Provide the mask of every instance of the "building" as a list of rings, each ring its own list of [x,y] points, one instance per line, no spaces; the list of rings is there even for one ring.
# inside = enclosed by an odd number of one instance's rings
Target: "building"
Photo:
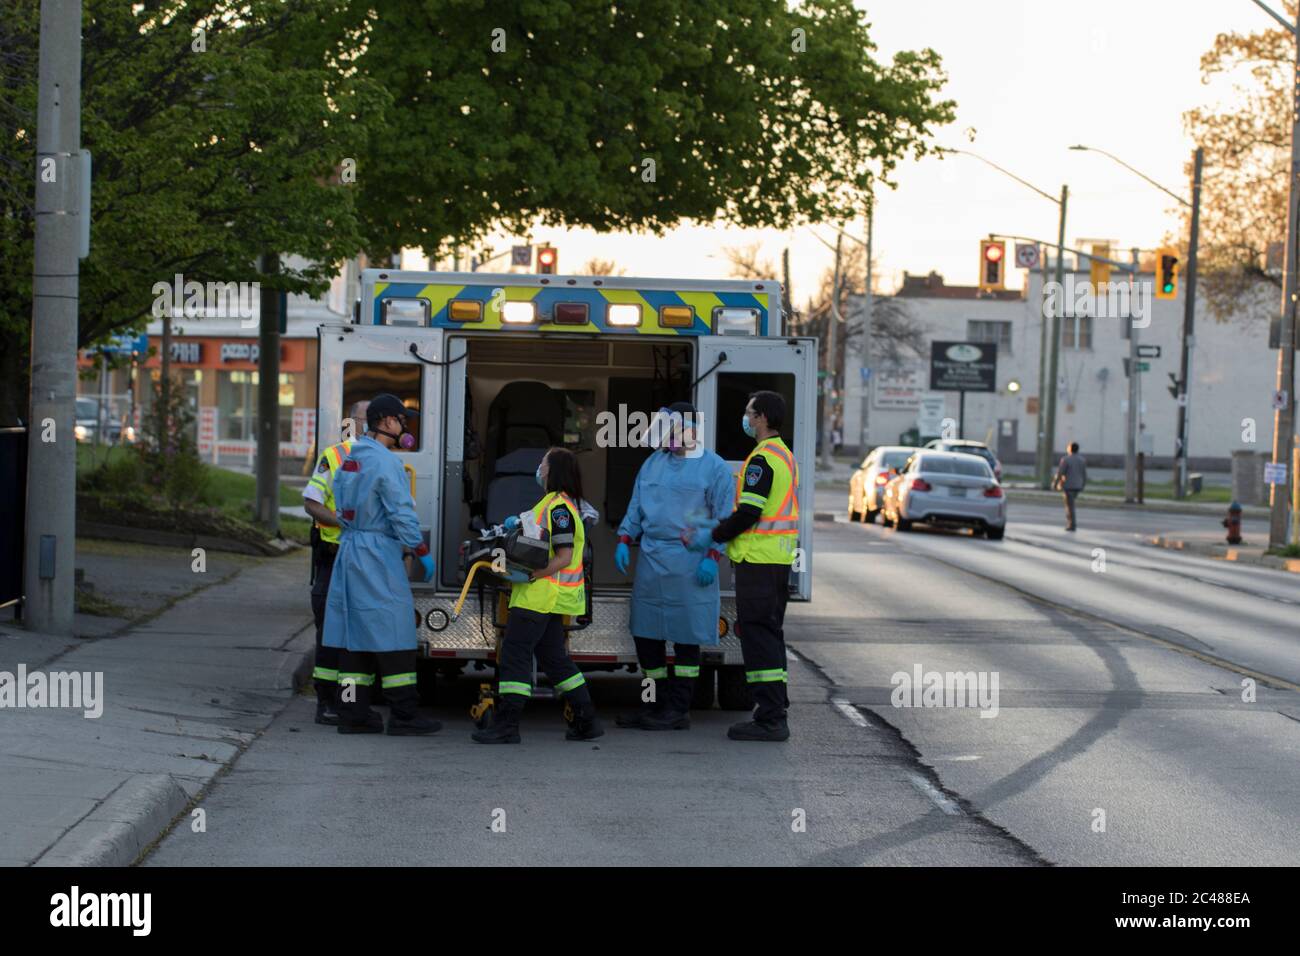
[[[241,310],[253,317],[206,315],[193,318],[179,316],[172,319],[171,365],[173,380],[186,391],[194,418],[194,436],[201,457],[216,464],[252,466],[256,449],[256,437],[260,298],[254,291],[250,302],[240,302]],[[311,454],[315,436],[316,397],[317,329],[322,323],[349,321],[362,265],[351,260],[336,275],[327,293],[319,298],[297,295],[288,296],[286,331],[280,335],[280,455],[289,469]],[[105,372],[98,356],[84,351],[79,357],[79,397],[100,399],[116,421],[133,422],[137,430],[161,372],[162,319],[152,319],[146,327],[147,350]]]
[[[962,436],[988,443],[1004,462],[1029,467],[1034,462],[1040,398],[1044,289],[1043,273],[1038,270],[1027,275],[1025,291],[983,294],[975,287],[946,286],[940,276],[908,277],[891,301],[923,328],[927,341],[993,342],[997,344],[996,392],[967,394]],[[1190,465],[1193,470],[1228,470],[1234,450],[1265,452],[1271,447],[1276,351],[1268,348],[1268,322],[1257,314],[1216,322],[1201,300],[1198,304],[1190,376]],[[1123,465],[1128,395],[1125,367],[1129,352],[1124,319],[1106,315],[1107,309],[1095,303],[1061,319],[1054,457],[1071,441],[1078,441],[1091,463],[1114,468]],[[855,349],[845,355],[844,426],[847,444],[862,447],[898,442],[928,411],[931,428],[938,418],[959,418],[959,393],[930,393],[928,355],[864,373],[861,352]],[[1137,330],[1140,344],[1159,348],[1159,356],[1147,359],[1149,370],[1140,374],[1140,444],[1152,468],[1170,467],[1175,454],[1177,403],[1168,391],[1170,373],[1179,373],[1185,285],[1181,283],[1177,300],[1150,299],[1150,326]],[[1090,277],[1066,257],[1065,291],[1081,287]],[[861,298],[850,308],[850,322],[861,322]],[[1148,272],[1139,278],[1150,290],[1153,278]],[[1052,292],[1052,265],[1048,265],[1047,292]]]

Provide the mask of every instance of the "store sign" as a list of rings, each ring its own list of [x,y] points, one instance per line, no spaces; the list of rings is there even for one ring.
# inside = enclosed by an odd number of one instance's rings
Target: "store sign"
[[[202,342],[172,342],[170,348],[171,360],[178,363],[191,364],[199,364],[202,360]]]
[[[905,410],[912,411],[919,408],[921,396],[924,387],[923,378],[923,370],[921,366],[884,366],[874,372],[874,407],[881,410]]]
[[[997,347],[995,343],[947,342],[935,341],[931,346],[930,389],[936,391],[984,392],[996,392],[996,371]]]
[[[257,363],[260,355],[260,347],[258,343],[236,342],[229,342],[221,344],[220,357],[222,362],[238,361],[243,362]]]
[[[946,398],[941,394],[926,394],[920,398],[917,420],[917,427],[922,438],[940,435],[946,408]]]

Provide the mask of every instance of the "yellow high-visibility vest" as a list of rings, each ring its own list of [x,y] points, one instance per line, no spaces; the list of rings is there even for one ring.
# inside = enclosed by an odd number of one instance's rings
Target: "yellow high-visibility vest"
[[[759,522],[729,542],[727,548],[728,557],[734,563],[742,561],[753,563],[790,565],[794,562],[797,543],[799,516],[797,467],[790,451],[778,435],[759,442],[743,464],[737,479],[735,507],[739,508],[742,503],[758,504],[753,493],[744,491],[744,480],[751,460],[761,453],[773,471],[772,487],[762,507]]]
[[[338,470],[349,454],[352,444],[352,440],[344,440],[328,447],[321,454],[317,467],[308,483],[322,492],[324,498],[323,505],[332,512],[335,508],[335,501],[333,491],[333,483]],[[321,540],[333,544],[339,544],[342,528],[335,526],[325,526],[316,522]],[[326,465],[327,471],[322,472],[320,466]]]
[[[553,536],[554,530],[551,526],[551,508],[556,501],[561,502],[569,512],[574,534],[571,559],[568,565],[554,575],[540,578],[530,582],[517,582],[512,585],[509,607],[520,607],[541,613],[577,615],[586,610],[584,576],[582,563],[585,544],[585,532],[578,507],[566,496],[555,491],[544,496],[533,509],[533,518]],[[548,541],[548,555],[553,558],[555,551],[554,544]]]

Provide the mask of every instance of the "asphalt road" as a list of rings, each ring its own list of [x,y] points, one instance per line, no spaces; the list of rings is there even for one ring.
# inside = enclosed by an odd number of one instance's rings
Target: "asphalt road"
[[[908,534],[836,521],[816,526],[814,602],[791,607],[786,626],[791,649],[792,740],[780,745],[730,743],[724,730],[738,715],[716,710],[696,715],[692,731],[655,734],[614,729],[592,744],[566,743],[555,701],[533,701],[525,717],[521,747],[482,747],[469,741],[473,677],[446,688],[434,712],[447,726],[432,738],[342,737],[311,722],[312,700],[298,697],[204,796],[205,831],[186,818],[149,856],[145,865],[313,864],[912,865],[1171,864],[1296,864],[1300,859],[1300,700],[1296,618],[1300,577],[1140,546],[1134,532],[1170,532],[1205,518],[1084,511],[1074,536],[1059,530],[1059,508],[1021,506],[1002,543],[922,529]],[[894,674],[970,672],[998,681],[996,717],[969,706],[893,706]],[[598,705],[607,719],[636,703],[637,682],[625,674],[593,679]],[[1255,702],[1244,702],[1242,680],[1254,681]],[[1105,549],[1106,570],[1096,570],[1096,548]]]

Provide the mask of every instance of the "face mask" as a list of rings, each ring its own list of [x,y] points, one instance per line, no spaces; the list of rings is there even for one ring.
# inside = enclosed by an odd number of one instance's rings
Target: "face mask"
[[[742,416],[742,429],[745,435],[752,438],[756,436],[756,432],[751,424],[747,414]]]
[[[414,448],[416,443],[413,434],[405,430],[405,425],[402,430],[398,435],[376,428],[377,433],[382,434],[393,439],[398,446],[405,450],[410,450]]]
[[[540,464],[535,473],[535,479],[539,487],[545,488],[545,481],[542,475]]]

